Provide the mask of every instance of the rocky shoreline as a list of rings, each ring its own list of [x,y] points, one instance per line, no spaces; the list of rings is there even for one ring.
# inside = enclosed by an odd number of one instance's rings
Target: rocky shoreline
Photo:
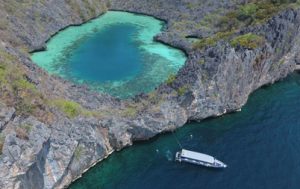
[[[240,109],[247,101],[249,95],[254,91],[264,85],[271,84],[285,77],[294,70],[300,61],[298,53],[300,49],[299,33],[300,19],[300,10],[289,8],[273,16],[264,23],[243,28],[235,33],[232,37],[251,33],[263,36],[265,40],[262,45],[254,49],[239,47],[233,47],[227,40],[220,40],[202,50],[196,49],[188,42],[185,36],[192,36],[204,37],[212,35],[213,31],[204,31],[193,26],[177,29],[176,25],[185,23],[189,19],[196,23],[201,21],[208,12],[217,10],[221,7],[230,8],[234,4],[224,1],[223,3],[212,1],[213,5],[205,3],[197,9],[188,11],[186,2],[162,1],[133,0],[123,1],[102,1],[90,0],[87,6],[81,0],[73,1],[39,2],[23,8],[20,4],[23,15],[8,15],[9,24],[7,38],[1,38],[1,49],[17,58],[16,64],[25,69],[27,80],[50,99],[65,99],[76,102],[82,107],[77,115],[73,117],[65,115],[59,108],[44,106],[42,111],[52,113],[47,120],[43,114],[24,115],[19,113],[18,109],[1,98],[0,105],[0,129],[3,140],[3,147],[0,159],[0,188],[62,188],[67,186],[93,165],[106,157],[114,150],[120,150],[138,140],[146,140],[160,133],[171,131],[182,126],[188,121],[198,121],[210,117],[214,117]],[[49,38],[57,32],[68,26],[81,24],[111,9],[141,13],[154,16],[166,21],[168,28],[155,38],[170,45],[184,50],[188,56],[188,60],[184,66],[172,80],[163,84],[150,94],[142,94],[132,99],[124,101],[90,91],[85,86],[78,86],[56,77],[50,76],[31,62],[28,52],[42,49]],[[190,13],[187,18],[183,17],[180,12]],[[190,0],[194,7],[198,6],[194,0]],[[28,50],[19,50],[25,46]]]

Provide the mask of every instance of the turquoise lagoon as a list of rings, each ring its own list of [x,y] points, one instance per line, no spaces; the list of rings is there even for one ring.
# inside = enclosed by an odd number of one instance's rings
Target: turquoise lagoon
[[[149,92],[167,79],[170,74],[175,74],[184,64],[186,60],[185,54],[180,50],[171,47],[153,40],[154,36],[161,32],[165,23],[152,17],[125,12],[113,11],[109,11],[100,17],[80,26],[75,26],[69,27],[52,37],[48,42],[46,51],[37,52],[32,54],[32,60],[50,74],[59,76],[67,80],[80,84],[86,84],[92,89],[110,94],[114,96],[124,98],[133,96],[142,92]]]

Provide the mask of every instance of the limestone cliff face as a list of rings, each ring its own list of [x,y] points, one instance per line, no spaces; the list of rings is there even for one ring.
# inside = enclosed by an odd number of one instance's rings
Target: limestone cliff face
[[[239,46],[233,47],[228,40],[220,40],[214,45],[201,50],[192,48],[190,43],[182,35],[178,35],[179,30],[184,35],[205,36],[214,31],[203,31],[194,27],[177,29],[178,22],[182,22],[183,16],[177,15],[178,11],[187,11],[183,3],[200,3],[196,0],[184,1],[152,1],[129,0],[108,2],[103,0],[75,1],[40,1],[34,4],[19,4],[21,13],[8,15],[9,25],[7,30],[17,41],[10,37],[2,38],[0,48],[17,57],[18,65],[26,70],[26,78],[38,88],[48,98],[52,99],[61,98],[75,101],[82,106],[81,114],[71,117],[66,115],[59,109],[51,106],[43,108],[51,113],[53,118],[45,121],[36,115],[26,115],[20,114],[18,108],[9,105],[8,101],[4,103],[0,102],[0,140],[3,140],[3,148],[0,160],[0,188],[61,188],[69,184],[91,166],[106,157],[115,150],[119,150],[129,145],[134,141],[148,139],[162,132],[170,131],[182,126],[189,120],[200,120],[208,117],[217,116],[240,109],[245,104],[250,93],[264,85],[272,83],[286,76],[294,70],[296,62],[299,62],[299,42],[300,10],[288,9],[280,12],[263,24],[246,27],[235,33],[232,37],[250,33],[256,34],[264,37],[264,43],[256,49],[250,49]],[[150,94],[142,94],[130,100],[122,101],[106,95],[94,93],[82,86],[76,86],[59,78],[50,76],[31,62],[28,54],[18,49],[24,46],[31,50],[41,49],[50,36],[69,25],[79,24],[100,14],[104,13],[108,9],[125,10],[149,14],[168,21],[168,29],[156,38],[159,40],[182,49],[188,54],[188,60],[171,83],[161,85],[157,90]],[[190,12],[188,19],[191,23],[200,21],[205,14],[196,14],[202,10],[212,11],[225,6],[231,7],[231,3],[223,4],[217,1],[212,5],[203,1],[203,5]]]
[[[0,156],[0,188],[59,188],[70,183],[73,179],[77,177],[87,168],[92,164],[108,155],[113,149],[109,142],[108,129],[101,127],[97,119],[86,120],[79,117],[75,120],[69,119],[61,113],[54,109],[45,109],[55,114],[47,124],[40,121],[40,117],[19,114],[15,108],[4,104],[0,102],[0,124],[1,138],[3,145],[2,152]],[[77,87],[58,78],[51,77],[34,65],[30,60],[29,55],[17,50],[26,47],[29,51],[38,50],[43,48],[47,39],[60,30],[70,25],[74,25],[82,23],[107,11],[107,1],[103,0],[75,1],[36,1],[32,3],[28,1],[1,1],[1,13],[7,13],[6,19],[9,26],[5,28],[5,31],[0,31],[1,39],[0,49],[17,57],[16,61],[22,64],[15,64],[26,71],[26,79],[31,83],[36,85],[37,89],[49,97],[74,99],[85,102],[86,105],[95,109],[107,108],[112,105],[116,105],[111,97],[86,92],[86,88],[82,87]],[[1,90],[0,98],[9,102]],[[4,57],[0,57],[0,62],[5,61]],[[82,99],[87,96],[88,98]]]
[[[239,32],[240,34],[249,33],[256,33],[264,36],[267,42],[262,46],[254,50],[246,49],[241,47],[233,48],[226,42],[221,41],[214,47],[208,48],[202,53],[192,53],[193,58],[187,64],[180,72],[178,77],[180,78],[177,84],[184,83],[193,86],[192,92],[194,100],[187,107],[189,119],[199,120],[209,116],[222,114],[227,112],[231,112],[241,108],[246,102],[249,95],[255,90],[266,84],[271,84],[280,79],[285,77],[294,70],[298,58],[299,46],[299,30],[298,26],[300,21],[299,12],[291,10],[288,10],[270,19],[265,25],[259,26],[253,26]],[[198,65],[201,58],[206,62],[202,65]]]
[[[7,11],[9,24],[14,36],[18,38],[30,48],[29,50],[37,50],[43,48],[45,44],[45,39],[48,39],[54,34],[60,30],[63,29],[71,24],[73,25],[80,24],[103,13],[107,10],[108,0],[90,0],[86,1],[76,0],[58,0],[56,1],[30,1],[26,2],[20,1],[7,1],[7,6],[11,6],[12,11]],[[5,4],[4,7],[5,10]]]

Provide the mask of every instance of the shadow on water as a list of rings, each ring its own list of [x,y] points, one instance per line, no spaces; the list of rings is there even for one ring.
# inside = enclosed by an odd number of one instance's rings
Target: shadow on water
[[[70,188],[74,189],[97,188],[109,189],[162,188],[190,188],[217,189],[221,188],[266,189],[300,189],[300,120],[299,116],[300,108],[300,74],[293,74],[286,79],[274,85],[263,88],[252,94],[242,111],[217,118],[204,120],[200,123],[191,123],[178,130],[175,134],[185,148],[209,154],[226,163],[229,167],[223,170],[210,169],[185,163],[174,162],[175,153],[180,149],[172,134],[164,134],[146,142],[138,142],[134,146],[113,154],[107,159],[84,174],[82,178],[73,183]]]

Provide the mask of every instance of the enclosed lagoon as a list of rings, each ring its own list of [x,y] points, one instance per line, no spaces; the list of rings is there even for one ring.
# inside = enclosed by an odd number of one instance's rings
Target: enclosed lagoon
[[[172,134],[161,135],[149,142],[143,142],[121,151],[113,154],[107,159],[97,165],[86,173],[81,178],[71,185],[70,189],[154,189],[180,188],[191,189],[255,189],[300,189],[300,122],[299,118],[300,106],[300,74],[294,74],[285,80],[272,86],[260,89],[251,96],[248,102],[241,112],[231,114],[197,123],[190,124],[183,128],[178,130],[175,134],[185,148],[213,155],[226,163],[228,168],[221,170],[210,169],[185,163],[174,162],[174,155],[180,148]]]
[[[111,94],[111,95],[123,98],[129,97],[144,92],[149,92],[167,79],[169,75],[174,74],[182,67],[186,60],[186,56],[182,51],[154,41],[153,37],[162,31],[165,23],[152,17],[125,12],[113,11],[109,11],[100,17],[80,26],[72,26],[60,32],[51,38],[47,44],[47,50],[39,52],[33,53],[32,60],[50,74],[60,76],[67,80],[81,84],[86,84],[92,89]]]

